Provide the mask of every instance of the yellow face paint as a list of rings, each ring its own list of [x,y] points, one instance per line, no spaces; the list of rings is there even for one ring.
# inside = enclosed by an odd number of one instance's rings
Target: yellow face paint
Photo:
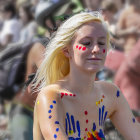
[[[39,101],[37,101],[37,104],[39,104]]]

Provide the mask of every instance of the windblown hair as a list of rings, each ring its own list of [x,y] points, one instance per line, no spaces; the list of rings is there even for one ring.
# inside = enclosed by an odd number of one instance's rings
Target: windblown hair
[[[74,37],[74,36],[79,28],[84,24],[94,21],[96,21],[101,22],[107,31],[107,44],[109,48],[109,32],[102,17],[99,12],[84,12],[75,15],[70,18],[60,26],[55,36],[50,42],[46,48],[45,57],[41,65],[38,70],[35,78],[35,82],[34,86],[37,87],[38,87],[38,91],[42,88],[50,84],[52,84],[63,78],[67,75],[69,74],[70,68],[69,60],[63,53],[62,49],[63,49],[69,45]],[[39,88],[38,86],[39,84]]]

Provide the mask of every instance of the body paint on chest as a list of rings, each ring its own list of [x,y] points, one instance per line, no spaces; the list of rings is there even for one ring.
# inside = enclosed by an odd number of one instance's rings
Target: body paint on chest
[[[118,97],[120,97],[120,91],[118,89],[116,95]]]
[[[103,126],[108,113],[108,111],[105,111],[105,106],[104,105],[100,108],[99,109],[99,126]]]
[[[99,103],[102,103],[105,97],[104,94],[101,99],[98,101],[96,103],[97,106],[101,104]]]
[[[74,116],[72,114],[70,117],[69,113],[66,113],[65,124],[66,131],[66,135],[68,135],[68,136],[73,134],[74,133],[78,132],[76,133],[78,133],[78,137],[82,136],[81,135],[80,124],[78,120],[75,122]]]
[[[61,99],[65,96],[69,96],[74,97],[77,95],[75,94],[70,94],[61,92],[60,95],[61,93]]]

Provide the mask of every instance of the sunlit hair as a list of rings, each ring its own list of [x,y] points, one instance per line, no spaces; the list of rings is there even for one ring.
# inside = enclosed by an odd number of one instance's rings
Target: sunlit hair
[[[98,12],[82,12],[84,13],[80,13],[73,16],[63,23],[58,30],[55,36],[50,42],[46,48],[45,57],[40,67],[37,72],[35,79],[35,81],[36,81],[34,85],[36,88],[39,84],[39,90],[47,85],[52,84],[68,75],[70,70],[69,61],[69,60],[63,53],[62,49],[66,47],[67,47],[68,44],[70,44],[74,36],[79,28],[84,24],[89,23],[87,22],[97,21],[102,23],[107,32],[107,44],[109,48],[109,32],[105,23],[100,13]]]

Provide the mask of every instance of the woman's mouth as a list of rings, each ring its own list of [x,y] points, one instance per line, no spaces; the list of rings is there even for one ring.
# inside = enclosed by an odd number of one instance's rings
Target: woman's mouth
[[[88,58],[88,60],[103,60],[100,58]]]

